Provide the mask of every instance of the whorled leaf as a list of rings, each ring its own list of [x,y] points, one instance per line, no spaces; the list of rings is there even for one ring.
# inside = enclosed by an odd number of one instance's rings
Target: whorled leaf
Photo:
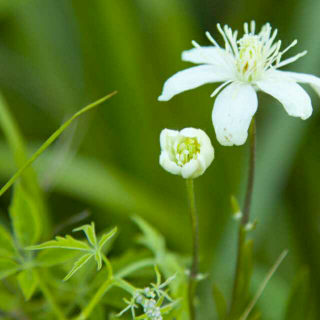
[[[84,232],[90,244],[94,247],[98,246],[97,245],[97,241],[95,229],[95,225],[93,221],[91,224],[92,225],[84,225],[73,230],[73,232],[81,231],[85,231]]]
[[[16,273],[20,269],[20,265],[15,261],[9,258],[0,257],[0,280],[5,278]]]
[[[103,235],[100,240],[98,245],[99,249],[100,250],[101,250],[103,246],[104,246],[106,242],[114,236],[117,231],[117,227],[114,228],[109,232]]]
[[[16,255],[16,251],[15,247],[14,242],[11,235],[7,230],[5,227],[0,224],[0,256],[5,257],[14,258]]]
[[[38,286],[38,279],[36,275],[35,274],[34,270],[30,269],[23,271],[19,273],[17,278],[18,280],[19,285],[21,289],[26,301],[27,301],[31,298]]]
[[[76,258],[79,254],[79,252],[75,250],[62,250],[58,248],[52,248],[48,249],[45,249],[40,252],[37,256],[36,258],[36,262],[37,266],[42,267],[50,267],[61,264],[65,263],[70,260]]]
[[[9,210],[10,215],[13,227],[15,237],[17,241],[22,248],[28,246],[32,245],[38,241],[41,235],[41,226],[40,215],[38,211],[38,206],[33,197],[32,198],[24,188],[21,183],[15,184],[14,192],[11,204]]]
[[[65,281],[66,281],[77,271],[85,264],[88,262],[93,255],[92,253],[88,253],[84,255],[79,259],[75,262],[73,267],[66,277],[62,280]]]
[[[40,245],[30,246],[25,249],[30,250],[40,250],[52,248],[68,249],[73,250],[78,250],[82,251],[93,252],[90,246],[84,242],[75,239],[71,236],[70,235],[66,235],[66,237],[62,237],[58,236],[53,240],[48,241],[41,244]]]

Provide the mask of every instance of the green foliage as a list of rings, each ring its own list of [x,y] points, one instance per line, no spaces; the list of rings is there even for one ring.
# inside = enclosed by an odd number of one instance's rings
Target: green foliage
[[[21,272],[17,275],[17,279],[20,287],[24,296],[27,301],[31,298],[38,286],[38,278],[34,270],[25,270]]]
[[[64,237],[57,236],[55,240],[48,241],[39,245],[30,246],[25,249],[30,250],[58,249],[65,249],[79,251],[84,253],[74,264],[72,269],[64,279],[66,281],[77,271],[87,263],[90,259],[90,258],[94,257],[96,261],[98,266],[98,270],[100,270],[102,266],[102,250],[107,241],[112,238],[117,231],[117,228],[112,229],[109,233],[103,235],[98,244],[95,230],[95,226],[92,221],[91,225],[85,225],[75,229],[72,231],[83,231],[85,234],[89,242],[89,244],[83,241],[76,240],[72,236],[68,235]],[[63,252],[61,257],[58,256],[60,255],[59,251],[55,251],[49,258],[49,262],[46,263],[46,256],[51,254],[47,252],[43,257],[43,255],[38,258],[39,265],[44,265],[51,266],[62,263],[65,259],[70,257],[69,255],[65,256]],[[55,262],[55,257],[58,259]]]
[[[16,256],[16,250],[13,239],[12,240],[11,234],[7,231],[5,227],[0,224],[0,256],[12,258]]]
[[[41,224],[39,217],[38,208],[32,197],[30,197],[20,183],[16,184],[11,205],[9,209],[11,219],[13,227],[14,235],[20,247],[25,248],[23,247],[29,246],[37,242],[40,238],[42,229]]]
[[[310,313],[311,305],[311,301],[310,296],[311,298],[310,285],[310,273],[308,268],[303,268],[298,274],[295,279],[293,285],[287,306],[285,318],[287,320],[309,319],[307,318]]]
[[[219,320],[223,320],[226,319],[227,313],[227,303],[223,294],[215,284],[213,287],[213,296],[217,312],[218,318]]]
[[[5,278],[11,275],[16,273],[20,268],[19,264],[15,261],[13,259],[7,258],[1,258],[0,256],[0,279],[1,279]]]

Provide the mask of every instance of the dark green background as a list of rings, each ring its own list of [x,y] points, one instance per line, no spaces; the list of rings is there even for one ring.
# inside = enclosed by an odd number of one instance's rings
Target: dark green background
[[[30,153],[46,139],[66,118],[85,105],[114,90],[118,90],[119,94],[93,112],[86,115],[34,164],[41,184],[46,190],[53,224],[58,225],[71,216],[89,208],[93,215],[88,220],[96,220],[98,230],[116,224],[121,228],[114,254],[121,252],[133,243],[137,230],[130,219],[131,214],[139,214],[154,225],[165,235],[169,247],[186,255],[190,250],[190,235],[184,180],[166,173],[159,165],[159,134],[163,128],[180,129],[190,126],[205,130],[211,138],[216,151],[216,159],[203,177],[196,180],[196,194],[200,218],[201,238],[201,270],[212,274],[201,286],[200,306],[203,313],[202,319],[213,319],[214,308],[209,287],[216,282],[229,295],[235,265],[236,223],[231,220],[230,197],[232,193],[242,198],[244,192],[247,161],[247,145],[240,147],[221,147],[216,140],[211,119],[213,101],[209,96],[216,86],[208,85],[181,95],[166,103],[156,101],[165,80],[174,73],[189,66],[180,60],[181,51],[191,48],[191,39],[208,46],[204,33],[208,29],[221,44],[222,40],[216,29],[216,23],[227,24],[236,29],[242,29],[243,22],[255,19],[259,28],[268,21],[277,29],[285,47],[297,38],[300,42],[289,54],[295,54],[306,49],[310,53],[296,63],[288,66],[288,70],[300,71],[320,76],[320,2],[316,0],[273,0],[267,1],[245,0],[74,0],[0,0],[0,87],[30,147]],[[258,229],[251,234],[255,241],[255,267],[253,292],[282,250],[288,247],[289,255],[270,283],[258,304],[265,319],[276,320],[285,319],[286,305],[297,275],[310,271],[311,286],[310,315],[303,313],[303,318],[320,319],[320,311],[316,309],[320,294],[320,187],[319,141],[320,133],[319,98],[308,88],[313,100],[314,115],[307,121],[289,117],[279,103],[264,94],[259,94],[259,108],[257,116],[258,136],[258,163],[252,216],[258,220]],[[3,185],[16,169],[3,135],[0,141],[0,180]],[[0,201],[1,219],[8,222],[7,207],[11,196],[9,191]]]

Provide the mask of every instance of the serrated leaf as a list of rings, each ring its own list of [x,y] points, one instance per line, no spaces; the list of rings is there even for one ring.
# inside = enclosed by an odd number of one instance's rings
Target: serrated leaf
[[[37,204],[34,200],[26,191],[21,185],[23,184],[19,183],[15,185],[13,197],[9,210],[14,232],[15,237],[21,247],[29,246],[37,242],[41,235],[41,225],[40,216]]]
[[[94,247],[98,246],[97,245],[97,242],[95,230],[95,225],[93,221],[91,224],[92,225],[84,225],[73,230],[73,232],[81,231],[85,231],[84,232],[90,244]]]
[[[303,268],[298,274],[295,279],[290,295],[287,306],[286,311],[286,315],[285,320],[298,320],[307,318],[308,313],[310,309],[310,300],[311,302],[310,293],[310,272],[308,268]]]
[[[227,313],[227,304],[224,296],[220,290],[215,284],[213,287],[213,297],[215,302],[217,314],[218,314],[218,319],[221,320],[226,319]]]
[[[31,298],[38,286],[38,279],[33,270],[29,269],[30,270],[25,270],[19,273],[17,279],[18,277],[18,282],[24,296],[27,302],[30,298]]]
[[[165,241],[163,236],[159,233],[151,226],[144,220],[140,217],[136,215],[133,219],[134,221],[139,227],[143,233],[143,236],[139,239],[139,243],[140,243],[147,247],[153,252],[156,257],[163,256],[165,252]]]
[[[95,259],[97,263],[98,267],[97,266],[97,270],[100,270],[102,267],[102,259],[101,254],[100,252],[96,252],[95,255]]]
[[[117,231],[117,227],[116,227],[111,230],[111,231],[106,234],[104,234],[101,238],[99,242],[99,250],[101,250],[104,245],[108,240],[112,238]]]
[[[15,273],[20,269],[20,265],[12,259],[8,258],[1,257],[0,260],[0,280],[5,278]]]
[[[57,248],[51,248],[49,249],[45,249],[38,254],[36,258],[36,262],[38,266],[45,267],[51,267],[57,265],[62,264],[72,259],[76,258],[79,254],[80,252],[76,251],[68,250]]]
[[[86,264],[93,255],[92,253],[88,253],[88,254],[83,255],[80,259],[75,262],[74,265],[72,269],[68,274],[63,280],[64,281],[66,281],[77,271],[85,264]]]
[[[14,258],[16,255],[16,251],[14,243],[11,235],[7,230],[5,227],[0,224],[0,256],[5,257]]]
[[[31,246],[30,246],[25,249],[30,250],[39,250],[53,248],[76,250],[92,252],[92,248],[90,248],[90,246],[84,242],[75,239],[71,236],[66,234],[66,238],[58,236],[53,240],[48,241],[39,245]]]

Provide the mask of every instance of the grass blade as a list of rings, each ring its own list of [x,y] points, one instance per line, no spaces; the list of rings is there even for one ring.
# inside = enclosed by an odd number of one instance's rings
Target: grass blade
[[[92,109],[100,104],[104,102],[116,94],[117,92],[116,91],[108,95],[85,107],[75,114],[67,121],[55,132],[48,139],[34,154],[16,173],[6,184],[0,191],[0,198],[12,185],[24,172],[42,153],[43,152],[50,146],[67,127],[77,118],[84,113]]]
[[[284,250],[278,258],[266,276],[264,280],[258,289],[258,290],[247,308],[244,312],[240,319],[241,320],[246,320],[255,305],[257,301],[260,297],[266,286],[271,278],[282,262],[286,256],[288,252],[288,250]]]

